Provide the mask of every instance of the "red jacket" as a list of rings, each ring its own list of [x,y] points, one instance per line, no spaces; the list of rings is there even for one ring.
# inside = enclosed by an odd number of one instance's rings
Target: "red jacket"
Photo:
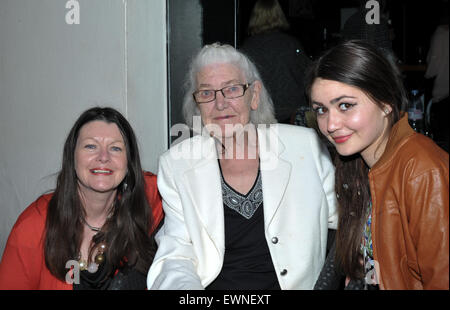
[[[59,279],[52,275],[46,266],[44,255],[45,227],[48,204],[53,194],[47,194],[41,196],[27,208],[23,212],[19,217],[14,226],[9,236],[0,265],[0,289],[20,289],[71,290],[73,286]],[[157,227],[163,217],[163,213],[161,199],[157,189],[157,176],[149,172],[144,173],[146,184],[147,197],[152,209],[154,223],[152,231]]]

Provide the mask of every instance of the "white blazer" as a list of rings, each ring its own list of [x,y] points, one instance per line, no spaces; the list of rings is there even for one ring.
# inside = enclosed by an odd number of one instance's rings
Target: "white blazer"
[[[312,289],[324,263],[328,228],[337,228],[336,200],[334,190],[334,168],[330,160],[328,152],[312,129],[288,125],[276,124],[267,129],[258,128],[258,136],[263,195],[265,235],[281,289]],[[162,197],[165,221],[156,238],[159,247],[148,274],[147,283],[149,289],[203,289],[217,277],[221,270],[225,253],[224,215],[220,177],[214,138],[199,135],[179,143],[161,156],[159,164],[158,187]]]

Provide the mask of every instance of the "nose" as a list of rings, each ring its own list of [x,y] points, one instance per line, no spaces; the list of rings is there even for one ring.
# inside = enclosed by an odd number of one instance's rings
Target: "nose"
[[[220,90],[216,91],[215,105],[216,109],[221,111],[222,110],[226,109],[228,107],[228,103],[226,102],[225,98]]]
[[[105,163],[109,161],[110,159],[110,153],[109,153],[107,148],[105,147],[101,147],[99,151],[97,160],[102,163]]]
[[[332,133],[341,128],[342,124],[342,120],[339,114],[338,113],[334,113],[331,111],[329,111],[327,121],[327,131],[330,133]]]

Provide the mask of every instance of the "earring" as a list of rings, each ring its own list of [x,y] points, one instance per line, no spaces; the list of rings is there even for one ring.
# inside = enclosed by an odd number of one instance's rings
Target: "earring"
[[[384,112],[387,116],[390,112],[388,108],[385,108],[384,111]]]

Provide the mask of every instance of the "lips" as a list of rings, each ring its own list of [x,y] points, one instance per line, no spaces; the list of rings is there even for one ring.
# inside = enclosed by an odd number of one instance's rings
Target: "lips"
[[[338,144],[346,142],[352,135],[352,134],[349,135],[336,137],[332,137],[336,144],[337,142]]]
[[[113,173],[113,171],[109,169],[103,168],[92,168],[94,169],[90,169],[90,172],[95,175],[112,175]]]
[[[223,116],[219,116],[214,118],[214,120],[223,120],[228,119],[234,117],[234,115],[227,115]]]

